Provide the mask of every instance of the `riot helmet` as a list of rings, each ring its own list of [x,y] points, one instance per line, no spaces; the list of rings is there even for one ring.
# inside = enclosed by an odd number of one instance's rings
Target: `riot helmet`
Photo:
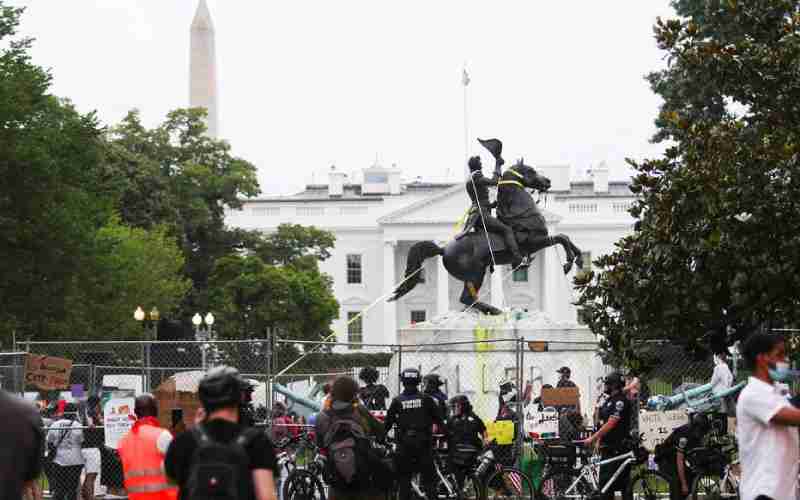
[[[401,373],[400,378],[403,385],[407,387],[416,387],[420,385],[421,379],[421,375],[419,370],[415,368],[405,368]]]

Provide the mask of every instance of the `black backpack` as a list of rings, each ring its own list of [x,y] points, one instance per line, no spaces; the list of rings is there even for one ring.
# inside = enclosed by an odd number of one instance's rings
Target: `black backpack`
[[[182,500],[248,500],[253,497],[253,489],[249,466],[249,458],[245,448],[248,442],[247,432],[243,432],[230,443],[222,443],[211,438],[203,426],[199,425],[194,431],[198,445],[192,456],[191,465],[186,488]]]
[[[369,467],[369,457],[370,443],[365,431],[356,414],[344,416],[338,416],[329,411],[330,425],[324,437],[323,443],[328,452],[328,470],[334,486],[339,489],[348,490],[356,490],[368,485],[370,480]]]

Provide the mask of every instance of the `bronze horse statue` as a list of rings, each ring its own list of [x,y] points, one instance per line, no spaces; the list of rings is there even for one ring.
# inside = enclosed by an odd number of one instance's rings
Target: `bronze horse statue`
[[[501,234],[489,233],[491,252],[485,231],[479,226],[462,238],[450,241],[443,249],[431,241],[424,241],[414,244],[409,251],[405,273],[407,280],[397,287],[389,301],[397,300],[411,291],[419,282],[419,270],[426,259],[436,256],[442,256],[444,265],[448,273],[465,284],[459,301],[468,308],[473,307],[483,314],[501,314],[500,310],[477,299],[487,270],[492,264],[502,265],[511,263],[512,255],[508,252]],[[566,252],[566,262],[563,266],[564,274],[569,273],[573,265],[582,266],[581,251],[565,234],[549,236],[545,221],[529,189],[542,193],[550,188],[551,181],[520,160],[513,167],[506,169],[498,183],[497,204],[497,217],[504,223],[511,226],[522,254],[529,256],[547,247],[560,244]]]

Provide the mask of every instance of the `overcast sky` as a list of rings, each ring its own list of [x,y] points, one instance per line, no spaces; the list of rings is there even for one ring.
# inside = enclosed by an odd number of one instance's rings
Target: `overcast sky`
[[[471,79],[468,91],[470,154],[480,152],[474,137],[501,137],[508,160],[524,155],[527,164],[569,163],[576,172],[606,160],[615,179],[625,177],[624,157],[656,156],[661,148],[649,143],[659,103],[642,76],[664,65],[663,54],[656,49],[651,30],[656,17],[673,15],[668,0],[584,1],[522,1],[414,0],[400,2],[207,0],[216,28],[219,82],[220,136],[231,143],[236,154],[256,164],[264,193],[292,192],[313,179],[320,183],[331,164],[350,172],[372,165],[377,157],[383,165],[397,164],[408,178],[442,179],[448,169],[454,173],[463,172],[464,142],[462,68],[465,62]],[[106,124],[118,122],[130,108],[139,108],[147,126],[158,124],[169,110],[188,105],[189,29],[197,0],[17,0],[9,3],[27,6],[21,32],[35,38],[34,61],[53,70],[55,94],[71,98],[82,111],[96,110]]]

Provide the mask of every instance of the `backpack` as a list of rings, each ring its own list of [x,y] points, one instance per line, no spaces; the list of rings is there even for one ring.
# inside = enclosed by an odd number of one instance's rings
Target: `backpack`
[[[201,424],[194,431],[198,445],[192,456],[187,485],[182,496],[182,500],[249,500],[252,496],[252,483],[249,467],[249,458],[245,448],[249,440],[244,431],[232,442],[226,444],[215,440],[210,437]]]
[[[338,416],[330,411],[330,426],[323,439],[324,446],[328,451],[328,466],[333,485],[340,489],[349,490],[358,489],[368,484],[370,480],[369,467],[369,454],[370,444],[363,427],[356,415]]]

